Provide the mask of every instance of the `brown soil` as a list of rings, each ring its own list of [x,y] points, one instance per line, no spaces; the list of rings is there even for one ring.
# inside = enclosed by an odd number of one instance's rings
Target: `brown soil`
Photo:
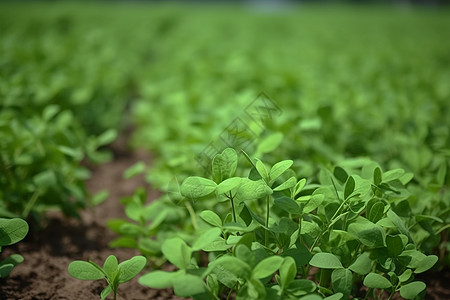
[[[125,181],[121,176],[124,170],[139,160],[150,161],[149,156],[140,152],[132,153],[123,147],[124,143],[120,142],[113,146],[115,161],[94,168],[92,178],[87,184],[89,191],[94,193],[106,188],[110,194],[106,202],[93,209],[82,212],[80,220],[65,218],[57,213],[49,214],[46,227],[38,231],[31,230],[25,240],[15,245],[5,248],[2,257],[12,253],[19,253],[24,256],[24,262],[16,267],[8,278],[0,281],[0,299],[16,300],[59,299],[71,300],[100,299],[99,294],[106,285],[106,281],[102,280],[94,281],[82,281],[69,276],[67,269],[69,263],[74,260],[85,260],[90,259],[100,264],[110,255],[114,253],[120,262],[140,253],[133,249],[110,249],[107,244],[116,236],[105,225],[107,220],[111,218],[124,217],[123,207],[119,202],[120,197],[131,195],[136,187],[145,186],[149,188],[142,175]],[[136,278],[119,287],[119,299],[135,300],[154,299],[181,299],[174,296],[172,290],[153,290],[140,285]],[[150,192],[150,198],[156,198],[157,192]],[[113,299],[111,294],[107,299]]]

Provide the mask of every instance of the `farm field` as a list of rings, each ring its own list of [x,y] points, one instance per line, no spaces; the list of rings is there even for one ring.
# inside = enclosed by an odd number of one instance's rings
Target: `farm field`
[[[296,5],[136,3],[120,2],[1,2],[0,13],[0,299],[301,299],[305,300],[372,299],[450,299],[450,232],[450,8],[442,6],[304,4]]]

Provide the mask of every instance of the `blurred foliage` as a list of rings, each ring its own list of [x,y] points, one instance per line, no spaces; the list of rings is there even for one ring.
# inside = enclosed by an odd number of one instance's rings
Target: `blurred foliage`
[[[317,183],[321,167],[330,169],[349,158],[370,157],[385,170],[402,168],[416,176],[408,185],[411,195],[405,203],[404,213],[414,215],[435,215],[449,224],[449,192],[450,120],[449,115],[450,83],[450,10],[443,8],[438,10],[399,6],[323,6],[307,5],[279,7],[273,10],[261,9],[254,6],[220,5],[212,6],[135,3],[87,3],[55,3],[2,4],[0,11],[1,42],[0,53],[0,94],[3,112],[20,111],[14,116],[29,121],[31,116],[42,115],[49,105],[56,105],[62,110],[71,112],[77,120],[69,124],[91,134],[98,134],[109,128],[118,128],[131,118],[136,128],[132,141],[136,147],[148,149],[157,156],[147,178],[156,188],[168,190],[175,176],[180,183],[186,176],[206,173],[198,158],[208,149],[219,153],[237,134],[229,131],[239,121],[244,127],[245,150],[270,164],[289,158],[294,160],[293,168],[299,178],[306,177]],[[280,112],[265,118],[263,126],[258,127],[246,112],[262,90],[273,99]],[[19,170],[13,159],[15,146],[4,146],[1,155],[10,170]],[[72,149],[85,144],[83,138],[70,144],[54,142],[60,152],[63,145]],[[33,178],[48,168],[42,166],[38,171],[29,172],[22,178]],[[430,250],[440,243],[440,239],[422,243]],[[423,232],[424,240],[437,230],[428,226]],[[11,186],[6,178],[0,181],[8,190]]]

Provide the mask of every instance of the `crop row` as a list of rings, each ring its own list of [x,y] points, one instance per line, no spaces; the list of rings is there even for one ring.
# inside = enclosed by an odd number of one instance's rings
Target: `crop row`
[[[17,14],[20,5],[7,4],[1,15],[0,24],[5,29],[0,40],[0,135],[2,139],[0,163],[0,217],[40,217],[54,207],[75,216],[79,208],[100,202],[103,195],[89,199],[83,181],[90,176],[85,164],[104,162],[109,156],[97,149],[115,140],[116,130],[133,124],[132,146],[150,151],[157,156],[151,167],[139,162],[125,173],[127,178],[144,171],[150,184],[164,192],[162,197],[149,204],[144,187],[122,200],[128,219],[109,221],[109,227],[120,235],[110,246],[138,248],[153,269],[168,261],[179,270],[172,273],[153,271],[140,278],[142,284],[156,288],[173,287],[176,295],[204,299],[234,297],[242,299],[292,299],[307,295],[305,299],[347,299],[350,295],[381,299],[385,290],[391,297],[397,292],[405,299],[422,298],[426,286],[413,278],[416,274],[450,264],[448,229],[450,220],[449,191],[450,124],[448,102],[450,95],[450,42],[444,38],[450,31],[448,11],[396,10],[392,8],[323,7],[305,6],[278,10],[271,13],[248,7],[217,7],[201,8],[166,5],[153,6],[116,4],[107,8],[99,4],[70,5],[48,4],[44,14],[38,4],[27,4],[27,11]],[[117,292],[118,282],[138,273],[145,262],[139,257],[120,266],[114,258],[109,258],[102,269],[94,264],[75,263],[71,273],[77,278],[85,267],[92,271],[90,279],[108,278],[109,286],[101,296]],[[124,274],[123,269],[134,262],[136,269]]]

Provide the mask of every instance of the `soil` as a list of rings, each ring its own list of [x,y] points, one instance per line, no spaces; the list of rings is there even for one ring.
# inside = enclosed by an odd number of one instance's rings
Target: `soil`
[[[135,249],[125,249],[109,248],[108,243],[116,237],[105,225],[108,219],[124,217],[123,207],[119,201],[120,197],[131,195],[136,187],[146,186],[149,191],[149,200],[154,199],[158,196],[157,192],[152,191],[141,175],[128,180],[122,179],[122,172],[140,159],[150,163],[151,159],[147,153],[129,151],[124,140],[120,140],[112,146],[115,157],[114,161],[94,168],[92,179],[87,182],[88,190],[93,193],[106,189],[111,193],[107,201],[93,209],[82,212],[80,219],[68,219],[57,213],[49,214],[45,228],[38,231],[31,230],[25,240],[15,245],[3,249],[2,258],[12,253],[19,253],[24,256],[25,261],[16,267],[8,278],[0,280],[0,300],[39,300],[43,299],[60,300],[73,300],[100,299],[99,294],[105,286],[105,281],[81,281],[70,276],[67,271],[68,264],[74,260],[85,260],[90,259],[100,264],[110,255],[114,253],[120,262],[139,254]],[[141,286],[135,279],[120,286],[118,300],[178,299],[170,289],[162,290],[155,290]],[[429,272],[421,275],[419,279],[427,283],[427,295],[425,299],[434,300],[445,300],[450,299],[450,272],[448,268],[437,272]]]
[[[106,188],[110,194],[107,200],[97,207],[82,212],[80,220],[66,218],[57,212],[48,214],[45,228],[40,230],[31,230],[25,239],[17,244],[3,249],[2,258],[12,253],[19,253],[24,256],[24,262],[17,266],[7,279],[0,280],[0,300],[39,300],[43,299],[60,300],[73,300],[100,299],[99,294],[106,285],[106,281],[102,280],[92,281],[84,281],[76,279],[70,276],[67,270],[69,263],[75,260],[86,260],[90,259],[100,264],[110,255],[114,253],[120,262],[140,253],[134,249],[116,249],[108,247],[108,243],[116,237],[105,225],[108,219],[124,217],[124,210],[119,201],[121,197],[131,195],[136,187],[144,186],[148,188],[150,200],[156,198],[158,194],[150,189],[141,175],[128,180],[122,178],[123,171],[139,160],[150,162],[150,155],[140,152],[132,152],[126,148],[124,141],[120,140],[111,147],[115,155],[114,161],[94,168],[92,179],[87,182],[87,186],[90,192],[94,193]],[[181,299],[175,296],[172,290],[154,290],[140,285],[136,278],[120,286],[118,300]],[[107,299],[113,299],[111,294]]]

